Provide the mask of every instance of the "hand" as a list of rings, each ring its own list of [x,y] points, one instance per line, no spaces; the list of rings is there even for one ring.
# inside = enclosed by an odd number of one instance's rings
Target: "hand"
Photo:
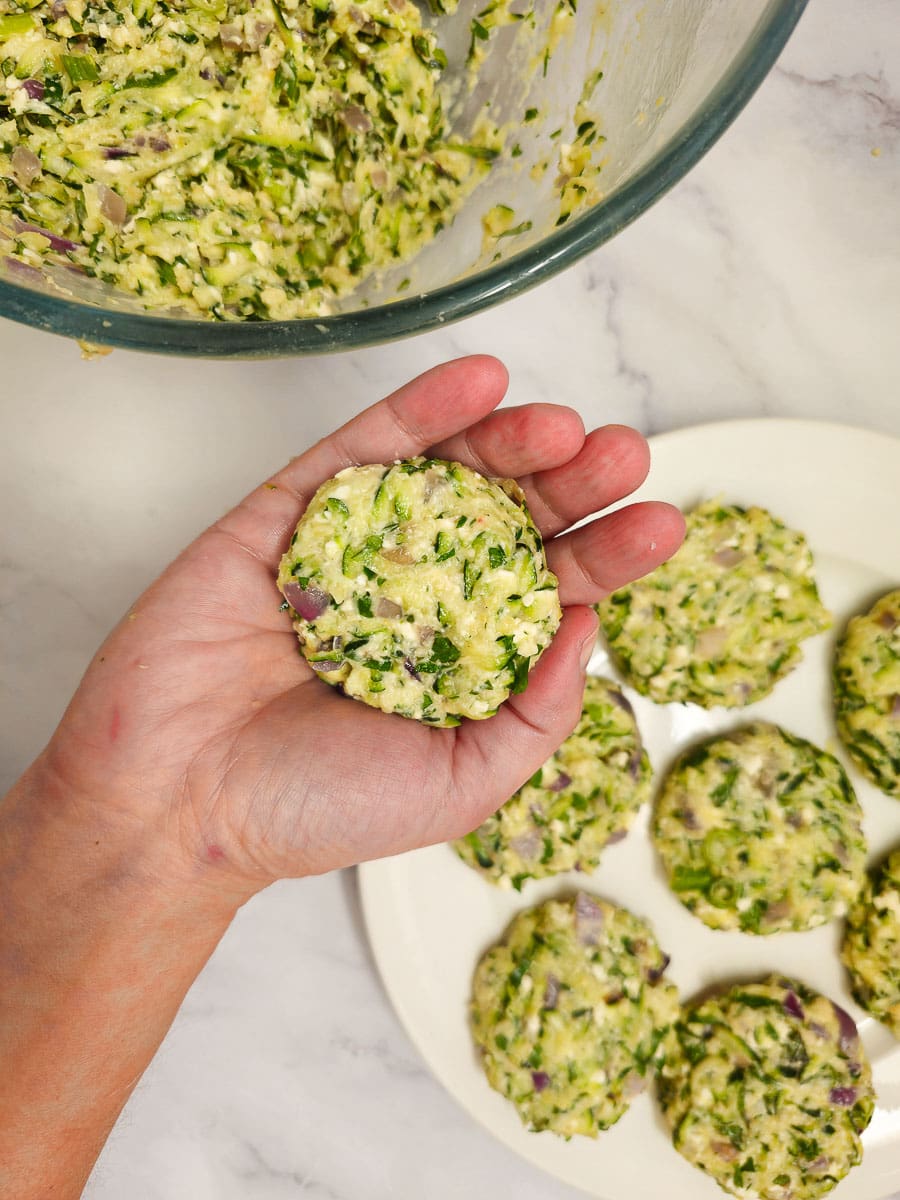
[[[659,502],[632,505],[573,530],[570,526],[633,491],[647,475],[648,449],[640,434],[610,425],[586,436],[578,414],[565,407],[536,404],[494,412],[506,389],[506,371],[494,358],[474,357],[435,367],[301,455],[193,542],[140,599],[99,650],[38,767],[77,817],[107,835],[165,846],[165,869],[245,896],[280,877],[315,873],[459,836],[475,827],[511,795],[558,746],[578,721],[585,659],[597,632],[591,605],[618,586],[648,572],[678,549],[684,531],[679,511]],[[386,462],[423,453],[461,461],[489,475],[518,477],[546,543],[549,563],[559,580],[564,622],[521,695],[512,697],[493,718],[442,730],[385,714],[343,696],[316,676],[302,658],[274,582],[278,561],[309,498],[321,483],[349,464]]]

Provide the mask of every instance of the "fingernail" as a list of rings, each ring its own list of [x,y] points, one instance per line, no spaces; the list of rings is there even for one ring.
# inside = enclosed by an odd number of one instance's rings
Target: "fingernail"
[[[596,636],[593,632],[590,637],[583,643],[580,656],[580,666],[582,671],[586,670],[590,659],[594,650],[596,642]]]

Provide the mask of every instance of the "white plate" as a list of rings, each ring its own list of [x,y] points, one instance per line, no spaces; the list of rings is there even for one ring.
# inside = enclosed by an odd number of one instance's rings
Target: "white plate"
[[[685,997],[714,982],[780,971],[795,975],[838,1001],[857,1018],[874,1067],[879,1106],[864,1138],[865,1160],[834,1190],[835,1200],[879,1200],[900,1188],[900,1045],[852,1001],[837,954],[840,925],[764,938],[709,930],[683,908],[666,887],[648,839],[646,807],[625,842],[609,848],[597,873],[527,882],[521,895],[497,890],[464,865],[447,845],[365,865],[361,870],[362,897],[369,935],[384,983],[403,1024],[435,1075],[470,1114],[519,1154],[563,1181],[608,1200],[722,1200],[718,1186],[676,1154],[650,1094],[639,1097],[619,1123],[594,1141],[525,1132],[513,1107],[489,1087],[476,1060],[468,1030],[467,1009],[472,972],[481,953],[500,936],[515,912],[578,884],[648,917],[672,960],[669,974]],[[770,719],[840,755],[830,710],[830,656],[836,634],[851,614],[867,607],[878,594],[900,584],[900,440],[847,427],[791,420],[751,420],[689,428],[653,439],[651,476],[638,497],[666,499],[686,508],[711,495],[744,504],[760,504],[806,534],[814,551],[821,596],[836,618],[833,631],[804,643],[804,661],[768,698],[744,710],[708,712],[694,706],[658,706],[629,692],[658,779],[682,746],[699,735],[731,727],[754,715]],[[849,768],[865,813],[865,828],[872,858],[900,842],[900,801],[884,796]],[[589,670],[600,675],[611,671],[604,651],[597,650]]]

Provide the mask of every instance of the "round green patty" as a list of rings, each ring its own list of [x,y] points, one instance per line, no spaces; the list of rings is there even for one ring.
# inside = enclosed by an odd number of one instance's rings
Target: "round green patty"
[[[471,1009],[472,1029],[490,1085],[514,1103],[523,1122],[534,1131],[548,1129],[566,1137],[577,1134],[593,1137],[616,1122],[656,1069],[665,1035],[679,1012],[676,988],[661,978],[669,959],[659,949],[648,924],[629,912],[582,892],[572,899],[550,901],[516,916],[502,942],[485,953],[475,972]]]
[[[829,627],[831,618],[820,602],[814,577],[812,556],[805,539],[762,508],[727,505],[711,499],[687,514],[686,540],[676,554],[648,576],[612,594],[597,610],[611,655],[629,683],[656,702],[690,701],[705,707],[747,705],[770,693],[775,683],[800,661],[799,642]]]
[[[439,726],[457,725],[461,717],[480,719],[491,716],[510,693],[524,691],[529,671],[549,643],[561,620],[556,578],[547,568],[541,537],[529,516],[522,492],[513,481],[490,481],[461,464],[418,458],[387,466],[377,465],[347,468],[319,488],[300,521],[278,571],[278,585],[293,611],[303,654],[323,679],[370,705]]]
[[[651,771],[631,706],[617,685],[603,678],[587,677],[581,720],[572,734],[524,786],[474,832],[453,844],[464,861],[500,886],[520,888],[524,881],[574,869],[589,871],[598,865],[604,846],[624,836],[636,812],[649,796]]]
[[[858,899],[849,911],[841,952],[843,960],[850,974],[854,997],[875,1017],[886,1024],[895,1036],[900,1040],[900,848],[897,848],[866,883]]]
[[[868,613],[852,618],[837,648],[834,665],[834,699],[838,731],[856,765],[881,789],[887,793],[900,797],[900,588],[881,597]]]
[[[860,1135],[870,1122],[874,1105],[871,1071],[851,1018],[829,1000],[797,981],[772,977],[762,982],[737,986],[686,1008],[676,1026],[659,1079],[659,1096],[677,1150],[735,1196],[765,1200],[808,1200],[825,1195],[862,1157]]]
[[[862,812],[844,769],[833,756],[771,724],[759,722],[693,747],[679,758],[665,780],[656,806],[652,834],[676,896],[709,927],[762,934],[810,929],[845,913],[860,889],[865,869],[866,847],[861,826]]]

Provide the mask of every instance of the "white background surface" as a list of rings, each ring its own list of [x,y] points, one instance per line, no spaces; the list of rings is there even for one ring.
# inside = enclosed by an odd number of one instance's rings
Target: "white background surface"
[[[436,361],[475,350],[499,353],[512,369],[511,403],[550,399],[577,406],[588,424],[625,420],[650,433],[701,421],[756,415],[819,417],[900,433],[900,8],[899,0],[814,0],[780,62],[739,120],[696,170],[637,224],[567,273],[524,297],[451,328],[394,346],[323,359],[263,364],[193,364],[116,352],[108,359],[84,364],[70,344],[0,321],[0,654],[0,783],[9,783],[48,737],[94,647],[131,600],[196,531],[277,466],[365,404]],[[115,1131],[85,1195],[91,1200],[484,1200],[573,1200],[577,1193],[550,1180],[484,1134],[434,1082],[400,1029],[375,975],[362,931],[352,873],[275,886],[244,909],[187,999],[174,1028]]]

